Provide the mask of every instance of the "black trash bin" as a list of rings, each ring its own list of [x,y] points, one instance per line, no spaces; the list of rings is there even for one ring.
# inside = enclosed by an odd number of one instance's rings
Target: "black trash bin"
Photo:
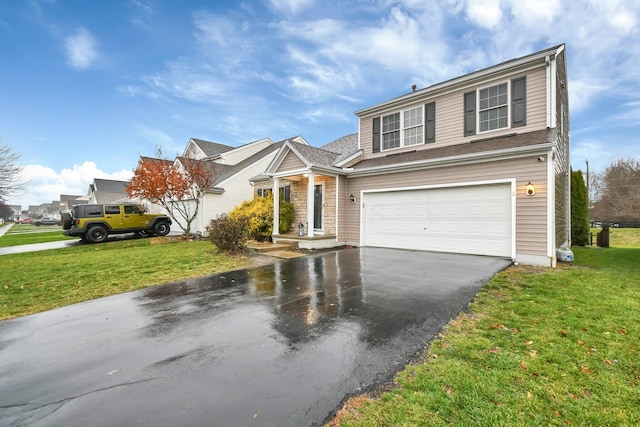
[[[602,229],[602,231],[598,232],[597,235],[597,246],[599,247],[608,248],[609,246],[609,225],[607,224],[603,224]]]

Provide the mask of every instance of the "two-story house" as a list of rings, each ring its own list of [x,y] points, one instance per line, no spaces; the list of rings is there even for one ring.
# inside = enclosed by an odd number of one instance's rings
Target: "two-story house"
[[[461,253],[506,257],[522,263],[555,267],[557,248],[570,242],[569,114],[565,46],[561,45],[511,60],[424,88],[358,111],[359,133],[319,148],[288,141],[280,149],[264,174],[253,179],[257,188],[268,186],[275,191],[284,185],[289,186],[297,217],[290,230],[281,230],[274,224],[274,242],[297,240],[302,248],[327,247],[343,245],[368,246]],[[358,145],[345,143],[345,139],[353,138]]]

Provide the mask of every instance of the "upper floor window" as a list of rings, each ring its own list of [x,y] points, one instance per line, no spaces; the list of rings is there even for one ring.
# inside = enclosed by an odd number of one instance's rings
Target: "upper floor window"
[[[506,82],[498,85],[479,90],[479,114],[480,132],[483,132],[508,127],[508,86]]]
[[[384,150],[423,143],[423,112],[422,105],[418,107],[384,116],[382,116],[382,149]]]
[[[526,75],[512,80],[495,85],[464,93],[464,136],[470,136],[495,130],[526,126]]]
[[[400,113],[395,113],[390,115],[384,116],[382,118],[382,133],[383,149],[387,149],[396,148],[400,146]]]

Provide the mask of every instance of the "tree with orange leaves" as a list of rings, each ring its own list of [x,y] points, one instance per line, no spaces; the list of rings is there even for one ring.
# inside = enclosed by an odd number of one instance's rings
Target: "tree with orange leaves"
[[[178,157],[174,162],[163,158],[161,149],[157,149],[158,158],[141,157],[130,183],[126,188],[127,194],[131,197],[140,197],[162,206],[180,227],[186,236],[191,234],[191,225],[198,215],[200,202],[206,191],[211,188],[214,182],[214,176],[211,165],[207,161]]]

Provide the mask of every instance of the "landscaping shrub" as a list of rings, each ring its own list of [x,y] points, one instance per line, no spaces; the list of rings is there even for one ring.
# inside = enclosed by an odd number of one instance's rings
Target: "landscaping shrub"
[[[273,196],[269,195],[266,197],[259,197],[249,201],[245,201],[233,210],[228,216],[233,219],[238,218],[244,218],[246,221],[249,235],[254,239],[258,241],[263,241],[269,239],[273,232]],[[282,233],[286,233],[290,229],[292,221],[294,217],[294,209],[292,204],[280,199],[279,210],[279,228]]]
[[[572,245],[579,246],[585,246],[589,244],[589,231],[590,233],[589,222],[588,196],[586,187],[581,170],[571,172],[571,223]]]
[[[248,235],[247,230],[247,220],[243,217],[237,217],[233,218],[225,214],[221,214],[216,220],[212,220],[208,230],[209,234],[209,240],[221,251],[229,253],[239,253],[246,249],[246,243]]]

